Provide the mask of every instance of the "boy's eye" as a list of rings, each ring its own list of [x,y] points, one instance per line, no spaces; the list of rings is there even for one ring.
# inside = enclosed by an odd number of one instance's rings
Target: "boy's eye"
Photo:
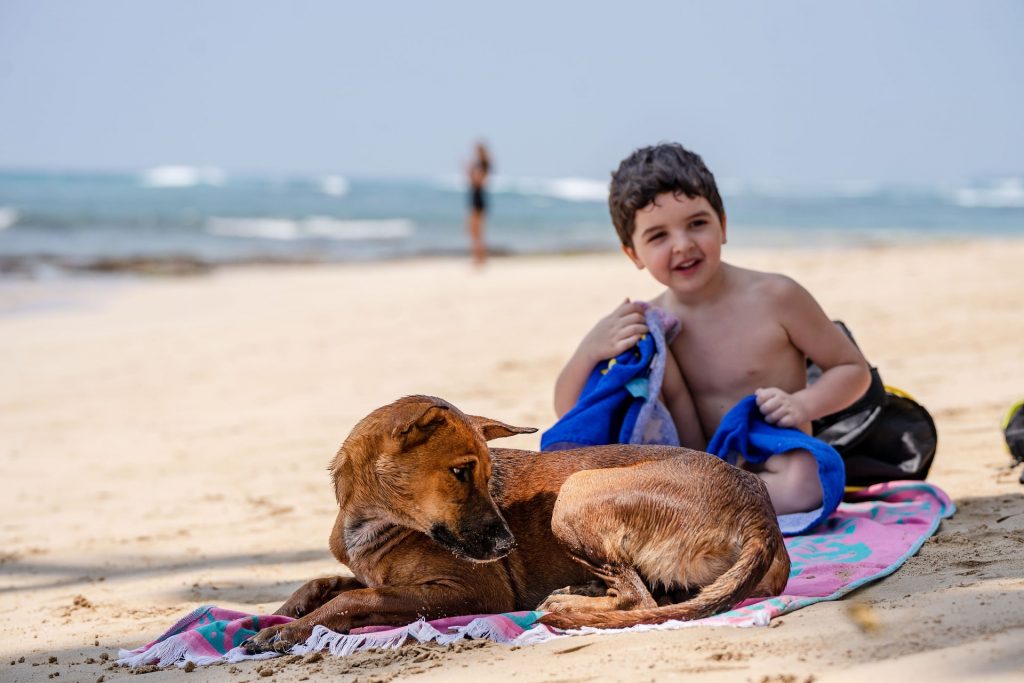
[[[708,224],[708,221],[703,219],[702,219],[694,221],[691,225],[695,228],[698,228],[703,227]]]
[[[659,240],[665,236],[665,232],[658,232],[652,234],[648,236],[648,242],[653,242]]]

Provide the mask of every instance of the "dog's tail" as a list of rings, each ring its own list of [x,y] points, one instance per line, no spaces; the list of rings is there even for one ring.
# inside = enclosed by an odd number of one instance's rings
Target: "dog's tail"
[[[774,585],[766,586],[772,595],[782,592],[789,572],[789,558],[778,526],[759,525],[748,527],[736,562],[713,582],[705,587],[692,599],[685,602],[644,609],[597,612],[549,612],[539,619],[540,623],[562,629],[574,629],[586,626],[597,628],[626,628],[641,624],[657,624],[673,620],[685,621],[707,617],[729,609],[751,595],[770,569]],[[784,561],[785,567],[771,567],[776,560]]]

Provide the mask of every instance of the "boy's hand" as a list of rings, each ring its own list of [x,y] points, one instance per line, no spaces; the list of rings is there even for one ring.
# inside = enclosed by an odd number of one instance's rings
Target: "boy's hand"
[[[775,387],[760,388],[755,391],[756,402],[760,411],[768,423],[783,427],[789,427],[796,428],[810,421],[807,411],[800,403],[795,396]]]
[[[641,336],[649,332],[645,323],[644,308],[640,303],[632,302],[627,299],[610,314],[599,321],[580,343],[580,349],[593,364],[613,358],[636,344]]]
[[[555,384],[554,403],[556,414],[560,417],[573,408],[593,369],[599,363],[615,357],[637,343],[642,335],[647,333],[648,329],[644,321],[644,305],[637,303],[632,303],[627,299],[610,314],[598,322],[594,327],[581,341],[573,355],[561,372]]]

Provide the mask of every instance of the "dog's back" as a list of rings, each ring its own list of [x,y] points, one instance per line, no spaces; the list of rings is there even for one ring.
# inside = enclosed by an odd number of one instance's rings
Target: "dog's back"
[[[678,447],[615,445],[539,453],[530,451],[496,448],[491,449],[493,470],[490,485],[491,493],[516,539],[516,548],[504,561],[517,600],[517,609],[532,610],[554,590],[591,581],[594,577],[585,567],[573,560],[556,538],[551,527],[552,513],[563,483],[571,476],[582,471],[629,467],[640,463],[681,457],[687,462],[710,455]]]
[[[517,548],[505,561],[521,609],[531,609],[554,589],[587,583],[595,576],[580,560],[589,542],[595,544],[591,554],[634,567],[649,588],[703,590],[688,602],[641,610],[612,610],[600,613],[565,612],[547,615],[544,622],[567,629],[587,625],[607,628],[707,616],[727,608],[748,596],[779,594],[788,580],[789,560],[764,484],[755,476],[732,467],[705,453],[682,448],[616,445],[545,453],[491,449],[495,468],[490,490],[517,540]],[[577,560],[566,550],[573,545]]]
[[[622,628],[644,623],[697,619],[718,613],[753,595],[779,595],[786,585],[791,565],[765,485],[757,476],[733,467],[708,454],[690,451],[658,461],[646,461],[627,468],[579,471],[564,482],[552,514],[552,530],[559,542],[614,590],[615,598],[554,598],[544,603],[547,609],[568,611],[549,614],[541,621],[562,628]],[[657,606],[650,592],[659,586],[670,594],[680,590],[697,595],[686,601]]]

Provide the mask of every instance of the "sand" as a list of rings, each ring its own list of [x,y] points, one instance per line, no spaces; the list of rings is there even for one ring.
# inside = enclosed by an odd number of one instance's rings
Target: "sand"
[[[115,681],[132,674],[101,659],[149,641],[195,605],[206,603],[259,612],[271,611],[304,580],[339,570],[325,545],[336,509],[325,466],[352,425],[370,410],[407,393],[442,395],[466,411],[542,428],[553,420],[551,390],[556,373],[583,333],[624,297],[650,298],[658,286],[618,254],[497,259],[480,273],[458,260],[403,261],[381,264],[226,269],[194,277],[0,283],[0,475],[3,506],[0,539],[0,681]],[[710,629],[572,638],[516,650],[487,643],[447,650],[431,647],[360,655],[350,660],[284,661],[149,672],[145,680],[294,681],[331,675],[333,680],[516,681],[693,680],[709,681],[1018,680],[1024,668],[1024,495],[1003,445],[999,423],[1010,404],[1024,396],[1024,311],[1020,304],[1024,241],[964,242],[827,251],[728,250],[734,264],[788,273],[812,291],[830,315],[844,319],[887,382],[909,391],[933,411],[941,446],[930,479],[953,496],[960,511],[898,572],[842,601],[818,604],[776,620],[771,628]],[[504,445],[535,449],[540,438],[532,435],[507,439]]]

